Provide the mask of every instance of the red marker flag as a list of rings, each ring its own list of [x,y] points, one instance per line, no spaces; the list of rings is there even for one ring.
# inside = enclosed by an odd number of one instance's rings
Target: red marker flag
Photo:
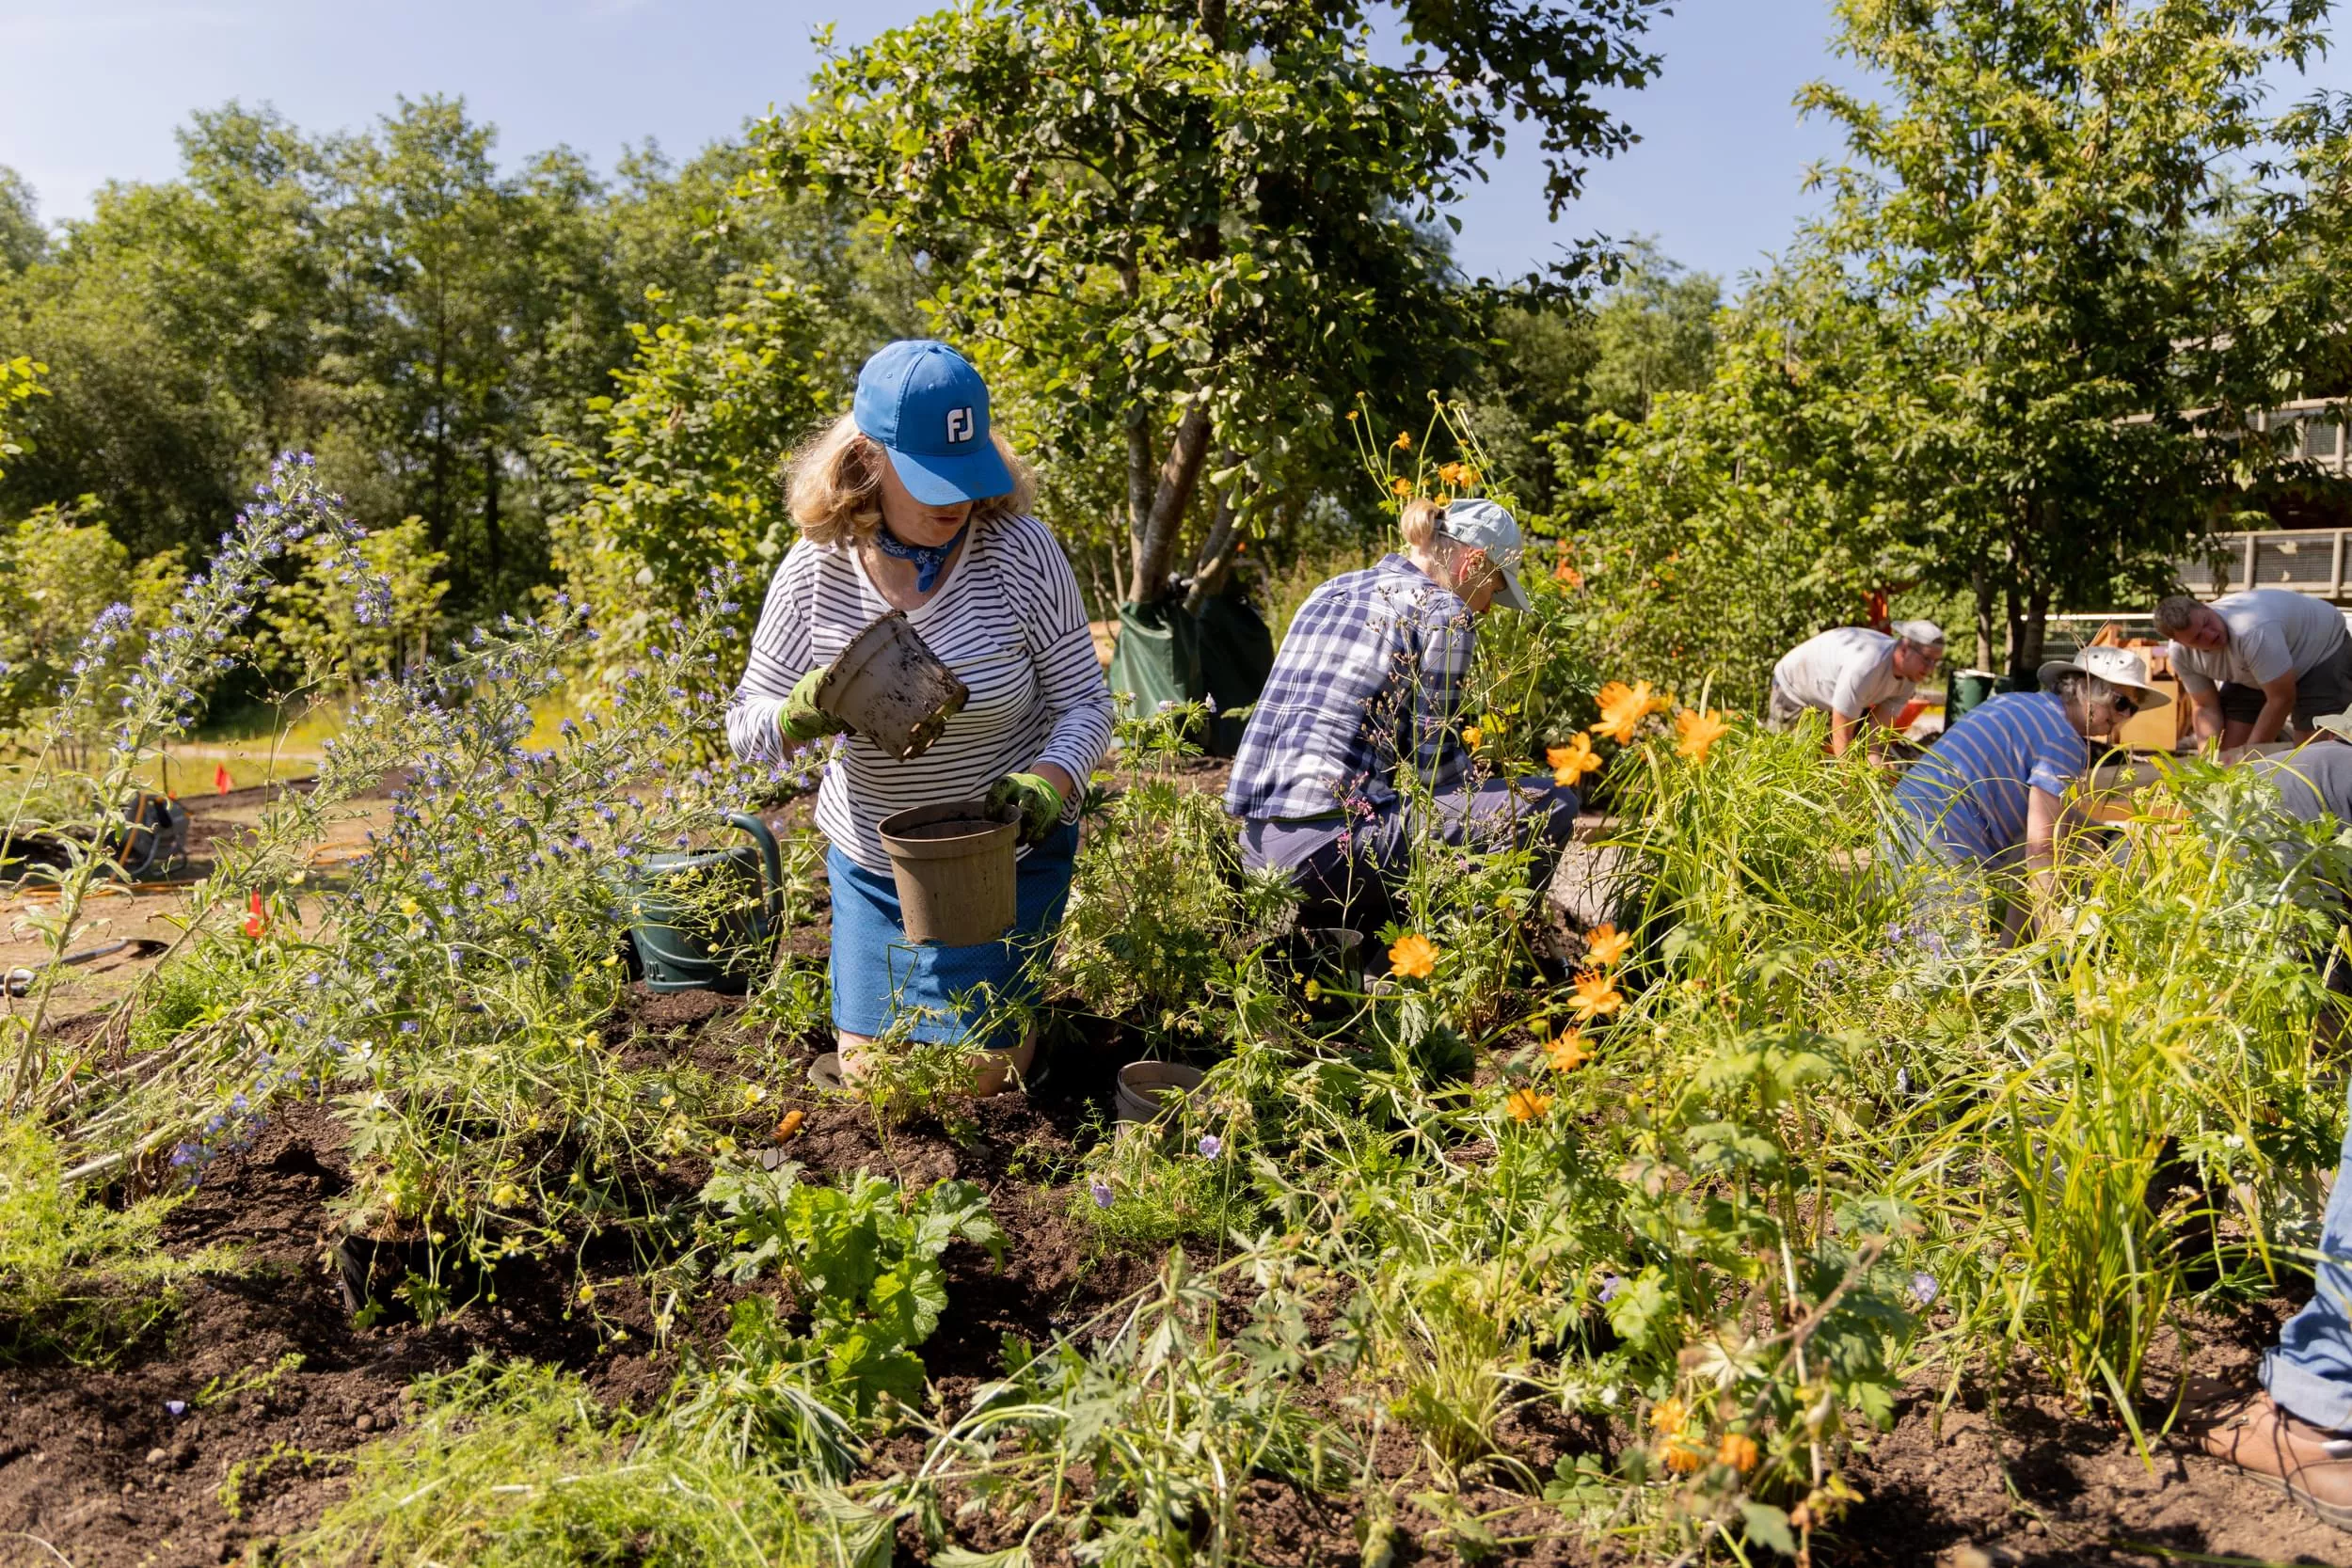
[[[224,762],[216,765],[214,781],[216,793],[224,795],[231,791],[231,780],[230,772]]]
[[[243,934],[248,938],[257,940],[262,935],[267,924],[262,896],[257,890],[250,893],[248,904],[249,913],[242,926]]]

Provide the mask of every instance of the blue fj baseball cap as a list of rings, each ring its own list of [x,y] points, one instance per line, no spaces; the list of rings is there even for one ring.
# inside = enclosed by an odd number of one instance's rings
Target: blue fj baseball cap
[[[1006,495],[1016,489],[1011,474],[991,437],[989,395],[982,376],[966,359],[944,343],[927,340],[896,341],[871,356],[861,371],[852,407],[857,429],[888,451],[894,470],[916,500],[939,507]]]
[[[1483,550],[1502,577],[1493,600],[1521,612],[1530,609],[1530,601],[1518,571],[1525,550],[1520,531],[1511,513],[1494,501],[1481,498],[1466,498],[1451,502],[1440,524],[1443,533],[1462,544]]]

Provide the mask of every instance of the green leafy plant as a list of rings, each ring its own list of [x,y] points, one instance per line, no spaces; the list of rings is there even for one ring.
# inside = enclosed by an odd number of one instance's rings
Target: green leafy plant
[[[885,1397],[911,1407],[920,1395],[924,1369],[914,1350],[931,1335],[947,1305],[942,1255],[958,1240],[981,1246],[1001,1262],[1006,1240],[977,1186],[961,1181],[938,1182],[909,1202],[894,1183],[862,1171],[838,1187],[804,1182],[795,1164],[770,1169],[728,1165],[712,1175],[701,1196],[725,1215],[734,1247],[719,1269],[723,1276],[741,1284],[772,1271],[786,1276],[812,1323],[794,1347],[798,1358],[816,1364],[819,1389],[858,1417],[869,1416]]]

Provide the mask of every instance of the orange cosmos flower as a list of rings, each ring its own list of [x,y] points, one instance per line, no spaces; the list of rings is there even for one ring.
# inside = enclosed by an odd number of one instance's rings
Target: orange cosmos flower
[[[1545,1047],[1547,1056],[1552,1068],[1565,1074],[1572,1071],[1592,1059],[1592,1053],[1586,1049],[1581,1030],[1571,1027]]]
[[[1743,1475],[1755,1468],[1760,1457],[1757,1446],[1752,1438],[1740,1433],[1726,1433],[1722,1439],[1716,1456],[1717,1462],[1727,1465]]]
[[[1692,1474],[1703,1468],[1708,1460],[1705,1449],[1677,1439],[1666,1442],[1661,1450],[1662,1460],[1668,1469],[1678,1474]]]
[[[1483,738],[1483,732],[1478,725],[1465,725],[1461,732],[1461,738],[1467,747],[1474,749],[1478,746]]]
[[[1576,785],[1586,774],[1599,770],[1603,766],[1601,757],[1593,748],[1587,736],[1580,733],[1566,746],[1549,748],[1546,752],[1547,762],[1554,770],[1555,784],[1564,787]]]
[[[1395,450],[1402,451],[1410,450],[1413,441],[1408,432],[1400,431],[1393,443]]]
[[[1671,1437],[1679,1433],[1688,1422],[1688,1409],[1679,1398],[1671,1396],[1656,1404],[1650,1414],[1649,1420],[1654,1430]]]
[[[1534,1119],[1548,1113],[1553,1102],[1552,1097],[1528,1088],[1519,1088],[1512,1092],[1506,1101],[1507,1108],[1514,1120],[1523,1123]]]
[[[1631,939],[1628,934],[1620,932],[1611,924],[1605,924],[1595,928],[1586,939],[1586,957],[1591,963],[1603,968],[1613,966],[1620,961],[1630,948]]]
[[[1694,762],[1703,762],[1714,744],[1728,733],[1729,726],[1720,712],[1710,709],[1702,711],[1686,709],[1677,714],[1675,722],[1679,737],[1677,750],[1679,755]]]
[[[1393,494],[1400,498],[1409,497],[1413,493],[1414,485],[1410,479],[1401,476],[1391,479],[1391,487]]]
[[[1609,976],[1597,971],[1589,971],[1577,977],[1567,1005],[1581,1022],[1588,1022],[1597,1017],[1605,1017],[1618,1011],[1623,1006],[1624,998]]]
[[[1599,721],[1589,727],[1591,731],[1624,745],[1631,742],[1642,719],[1664,706],[1664,700],[1657,694],[1649,682],[1645,679],[1630,686],[1613,681],[1603,686],[1597,695],[1601,710]]]
[[[1433,974],[1438,952],[1434,944],[1422,935],[1412,933],[1402,938],[1388,950],[1391,964],[1391,975],[1411,978],[1427,978]]]

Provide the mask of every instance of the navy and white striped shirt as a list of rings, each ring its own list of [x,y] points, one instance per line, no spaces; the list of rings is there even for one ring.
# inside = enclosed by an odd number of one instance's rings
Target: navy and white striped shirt
[[[1367,569],[1337,577],[1315,589],[1296,611],[1239,745],[1225,802],[1229,814],[1245,818],[1302,818],[1330,815],[1355,800],[1381,807],[1395,799],[1395,769],[1407,756],[1435,791],[1459,784],[1467,759],[1452,730],[1454,711],[1475,646],[1474,618],[1467,604],[1399,554],[1391,553]]]
[[[1909,769],[1894,795],[1897,807],[1914,820],[1915,829],[1957,859],[1989,863],[2024,847],[2031,789],[2037,788],[2060,796],[2084,774],[2091,759],[2085,738],[2067,721],[2062,700],[2048,692],[2000,694],[1966,715]]]
[[[870,871],[888,876],[891,866],[876,830],[880,819],[909,806],[972,800],[1007,772],[1030,770],[1040,761],[1057,764],[1083,787],[1110,744],[1114,714],[1073,574],[1057,540],[1036,518],[1019,516],[974,526],[938,588],[906,618],[935,654],[970,689],[969,701],[927,752],[902,763],[858,736],[845,736],[819,785],[816,824],[849,859]],[[828,664],[853,637],[892,608],[872,583],[855,548],[801,541],[788,552],[771,583],[744,675],[726,716],[729,740],[738,757],[770,762],[785,754],[778,720],[793,685],[809,671]],[[1074,820],[1081,803],[1075,793],[1065,804],[1065,820]]]

